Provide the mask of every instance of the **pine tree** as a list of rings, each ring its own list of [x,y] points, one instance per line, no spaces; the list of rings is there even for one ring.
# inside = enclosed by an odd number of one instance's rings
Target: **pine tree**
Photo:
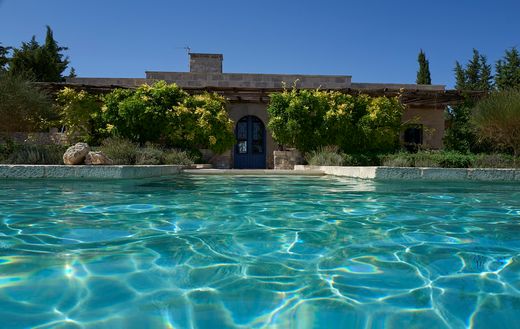
[[[74,67],[71,67],[71,68],[69,72],[68,78],[75,78],[77,76],[75,71]]]
[[[518,50],[514,46],[511,50],[506,50],[503,59],[497,61],[495,68],[496,68],[495,84],[498,90],[504,90],[514,88],[520,88],[520,55]]]
[[[9,71],[13,73],[26,76],[37,81],[54,82],[64,81],[62,74],[69,64],[68,58],[63,58],[62,52],[68,48],[60,47],[54,39],[52,29],[47,25],[47,33],[44,45],[40,45],[36,40],[35,36],[28,42],[23,42],[19,49],[14,49],[12,58],[10,64]]]
[[[7,65],[9,62],[8,54],[12,48],[11,47],[7,47],[1,46],[1,42],[0,44],[0,72],[8,70],[7,69]]]
[[[449,127],[446,132],[444,139],[445,148],[462,152],[475,151],[481,151],[484,146],[477,143],[477,137],[476,132],[470,121],[472,110],[475,104],[473,100],[466,94],[465,99],[463,103],[449,109],[447,113]],[[456,80],[455,88],[463,93],[471,91],[491,91],[493,86],[492,82],[491,65],[488,65],[486,57],[482,55],[475,49],[473,49],[473,57],[467,64],[465,68],[457,61],[454,69]]]
[[[454,70],[455,72],[456,77],[456,81],[455,88],[458,90],[466,90],[466,74],[464,69],[461,64],[457,61],[456,60],[456,65]]]
[[[430,85],[431,83],[431,77],[429,67],[429,62],[426,58],[426,56],[422,49],[421,48],[419,55],[418,54],[419,71],[417,72],[417,76],[416,83],[419,84],[423,84]]]

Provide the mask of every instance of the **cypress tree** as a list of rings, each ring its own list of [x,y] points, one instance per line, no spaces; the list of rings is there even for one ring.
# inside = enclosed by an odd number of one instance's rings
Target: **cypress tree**
[[[43,47],[45,53],[46,59],[49,61],[49,65],[46,66],[46,76],[44,81],[62,81],[63,77],[62,75],[69,63],[68,57],[64,58],[61,52],[69,49],[66,47],[60,47],[57,43],[54,38],[52,29],[48,25],[47,27],[45,43]]]
[[[520,88],[520,55],[518,50],[514,46],[511,50],[506,50],[503,59],[497,61],[495,68],[496,68],[495,84],[498,90],[504,90],[514,88]]]
[[[429,67],[429,62],[426,58],[426,56],[422,49],[421,48],[419,55],[418,54],[419,71],[417,72],[417,76],[416,83],[419,84],[425,84],[430,85],[431,83],[431,77]]]

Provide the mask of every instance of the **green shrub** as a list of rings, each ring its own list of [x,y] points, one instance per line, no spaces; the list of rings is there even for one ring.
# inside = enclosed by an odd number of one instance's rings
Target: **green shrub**
[[[396,167],[412,167],[414,166],[414,162],[413,155],[409,153],[405,152],[398,152],[400,153],[391,154],[383,156],[381,163],[383,166]]]
[[[66,134],[70,143],[80,142],[94,143],[98,142],[103,129],[103,125],[101,115],[101,103],[98,97],[89,94],[85,91],[78,91],[66,87],[58,92],[56,99],[56,103],[61,116],[61,124],[66,127]]]
[[[227,112],[225,98],[216,94],[207,93],[191,96],[176,85],[160,81],[151,86],[143,85],[135,90],[117,89],[103,97],[104,105],[102,112],[102,116],[106,126],[106,131],[140,144],[148,142],[177,147],[185,149],[207,148],[217,153],[221,153],[232,147],[235,142],[234,133],[234,125]]]
[[[474,165],[475,168],[520,168],[520,157],[515,157],[511,155],[505,154],[479,154],[475,156]]]
[[[21,76],[13,75],[9,73],[4,73],[0,71],[0,132],[12,132],[21,131],[26,132],[39,131],[45,128],[48,122],[53,119],[52,103],[50,98],[47,93],[37,87],[30,81]]]
[[[487,139],[493,142],[495,150],[504,151],[512,151],[514,155],[520,155],[520,90],[507,90],[496,92],[479,102],[473,111],[472,117],[472,121],[478,132],[480,139]]]
[[[338,153],[338,147],[334,146],[328,146],[324,147],[320,147],[318,150],[310,152],[305,155],[305,159],[309,165],[320,166],[341,166],[343,163],[343,155]]]
[[[307,90],[294,89],[271,94],[268,108],[269,118],[268,126],[277,142],[285,146],[295,147],[305,153],[330,144],[338,145],[343,152],[351,153],[368,152],[388,152],[393,151],[399,146],[399,134],[404,107],[397,98],[377,97],[370,97],[366,95],[354,96],[335,91]]]
[[[122,138],[113,137],[104,140],[99,148],[103,153],[113,160],[114,164],[125,165],[133,165],[136,163],[139,150],[138,145],[128,140]]]
[[[23,144],[19,145],[16,145],[11,154],[7,157],[6,162],[10,164],[63,164],[63,155],[66,150],[66,147],[59,145],[42,145]]]
[[[445,168],[468,168],[473,167],[474,155],[455,152],[451,151],[452,152],[444,152],[440,153],[439,162],[439,166]]]
[[[165,152],[163,158],[164,164],[175,165],[187,165],[187,166],[191,165],[195,162],[194,161],[186,151],[174,150],[170,150]]]
[[[377,166],[381,165],[382,155],[375,153],[360,154],[358,153],[354,153],[350,154],[344,154],[344,165],[349,166]]]
[[[164,152],[160,149],[156,147],[152,146],[146,146],[138,149],[136,157],[136,165],[159,165],[163,163]]]
[[[468,168],[472,167],[475,159],[475,155],[462,153],[451,151],[419,151],[421,152],[413,153],[401,152],[393,154],[385,155],[382,162],[383,166],[408,167],[431,167],[454,168]]]

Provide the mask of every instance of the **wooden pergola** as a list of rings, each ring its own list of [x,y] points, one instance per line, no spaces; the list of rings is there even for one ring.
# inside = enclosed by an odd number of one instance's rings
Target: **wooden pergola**
[[[484,96],[487,92],[475,91],[441,90],[407,89],[381,88],[365,88],[357,88],[335,89],[334,90],[353,95],[366,94],[370,96],[376,96],[399,97],[402,103],[408,106],[419,107],[430,107],[443,108],[449,105],[456,105],[461,103],[468,97],[475,99],[479,99]],[[233,103],[268,103],[270,94],[276,92],[282,92],[284,88],[245,88],[223,87],[183,87],[181,88],[191,94],[200,94],[206,92],[214,92],[224,97]],[[84,90],[90,93],[97,94],[105,94],[117,88],[129,89],[129,87],[116,85],[94,85],[63,83],[49,83],[39,82],[35,84],[41,88],[50,92],[55,93],[63,88],[67,87],[79,90]]]

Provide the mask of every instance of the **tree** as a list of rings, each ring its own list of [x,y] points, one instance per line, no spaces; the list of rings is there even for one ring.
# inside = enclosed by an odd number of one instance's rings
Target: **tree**
[[[310,152],[329,145],[336,145],[343,151],[348,153],[371,152],[385,152],[394,151],[399,145],[399,133],[404,106],[399,102],[398,98],[376,97],[370,97],[366,95],[351,95],[335,91],[307,90],[294,89],[271,94],[268,108],[269,118],[268,126],[275,140],[280,144],[291,147],[295,147],[302,152]]]
[[[512,151],[515,156],[520,155],[520,91],[512,89],[495,92],[478,103],[472,114],[472,120],[481,138],[493,141],[495,150],[504,151]]]
[[[506,50],[503,59],[497,61],[495,67],[496,69],[495,84],[498,90],[504,90],[512,88],[520,88],[520,55],[518,50],[514,46],[511,50]]]
[[[10,60],[8,57],[8,55],[12,48],[11,47],[7,47],[1,46],[1,42],[0,44],[0,72],[6,71],[7,69],[7,64],[8,64]]]
[[[23,42],[20,48],[13,50],[13,55],[8,70],[14,74],[29,76],[36,81],[53,82],[63,81],[64,79],[62,75],[69,63],[68,57],[64,58],[61,52],[68,49],[64,47],[60,47],[54,39],[52,29],[47,25],[47,32],[44,46],[40,45],[36,40],[35,36],[28,42]]]
[[[71,68],[69,72],[68,78],[75,78],[77,76],[75,71],[74,67],[71,67]]]
[[[421,49],[419,54],[418,56],[419,70],[417,73],[417,78],[416,83],[419,84],[423,84],[430,85],[431,83],[431,77],[429,67],[429,62],[426,58],[426,56],[422,49]]]
[[[37,131],[43,127],[52,113],[52,104],[49,96],[43,91],[34,86],[34,84],[20,76],[7,73],[1,73],[0,78],[0,133],[6,133],[19,131],[26,132]]]
[[[473,49],[473,57],[468,62],[465,67],[457,61],[454,70],[456,78],[455,88],[463,93],[465,98],[463,103],[449,108],[446,114],[449,126],[445,134],[444,143],[447,149],[461,152],[478,151],[483,151],[484,144],[482,140],[477,139],[477,133],[474,126],[470,121],[472,109],[476,104],[467,92],[474,91],[491,91],[493,87],[492,82],[491,65],[487,64],[487,59],[475,49]]]
[[[208,148],[215,152],[220,153],[232,147],[235,142],[232,122],[226,109],[226,102],[225,98],[216,94],[205,93],[191,96],[175,84],[168,84],[162,80],[151,86],[143,85],[134,90],[124,89],[116,89],[103,97],[104,104],[102,115],[106,131],[116,136],[125,138],[137,143],[144,144],[148,142],[164,144],[187,149]]]

